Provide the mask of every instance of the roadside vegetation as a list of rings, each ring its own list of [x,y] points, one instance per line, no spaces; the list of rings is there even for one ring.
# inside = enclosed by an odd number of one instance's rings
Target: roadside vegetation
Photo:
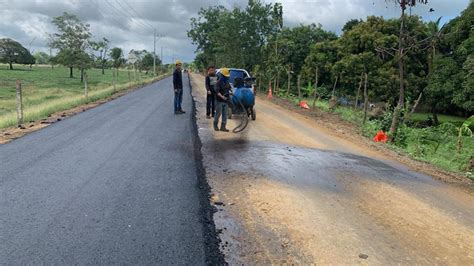
[[[415,159],[430,163],[448,171],[461,173],[474,181],[474,174],[470,166],[470,160],[472,159],[474,147],[474,139],[471,134],[474,129],[474,115],[468,119],[455,116],[443,115],[439,115],[440,123],[438,126],[433,126],[427,127],[423,125],[432,118],[430,113],[419,113],[414,115],[409,120],[402,124],[398,130],[398,137],[393,141],[387,143],[391,148],[399,152],[404,153]],[[320,100],[316,102],[316,109],[324,112],[336,114],[342,119],[351,123],[358,129],[357,133],[372,139],[377,133],[380,130],[388,131],[391,124],[392,113],[385,113],[384,117],[380,119],[370,119],[363,124],[364,111],[346,106],[340,106],[332,107],[328,100]],[[297,106],[300,101],[297,96],[292,95],[280,97],[287,99]],[[312,98],[304,98],[301,100],[310,102]],[[406,110],[402,110],[403,116]],[[370,112],[369,117],[374,113]]]
[[[320,25],[301,25],[291,28],[283,26],[283,10],[280,4],[266,4],[257,0],[251,0],[245,9],[228,9],[217,6],[201,10],[198,17],[192,19],[188,35],[197,46],[197,55],[193,65],[202,70],[208,65],[247,68],[257,79],[257,90],[267,93],[271,87],[274,97],[286,98],[298,103],[304,99],[311,108],[337,113],[344,119],[352,122],[360,129],[360,133],[372,139],[380,129],[388,135],[390,147],[405,152],[414,158],[426,161],[450,171],[461,173],[472,178],[474,150],[473,132],[474,93],[474,2],[470,2],[465,10],[457,17],[442,26],[441,18],[434,21],[423,21],[420,16],[406,14],[407,9],[416,5],[429,5],[429,1],[387,0],[386,5],[395,5],[401,11],[399,19],[386,19],[382,17],[370,16],[363,20],[354,19],[347,22],[339,35],[326,30]],[[438,11],[442,17],[442,9]]]
[[[110,97],[114,93],[133,87],[152,82],[155,79],[151,73],[141,73],[137,72],[136,81],[132,71],[120,70],[116,80],[116,85],[114,91],[112,71],[106,71],[103,76],[100,69],[92,69],[87,72],[89,88],[88,97],[84,97],[84,85],[80,82],[80,78],[68,78],[69,69],[64,67],[56,67],[52,70],[50,66],[35,66],[31,68],[27,66],[18,66],[12,71],[8,70],[5,65],[0,65],[0,128],[10,127],[17,125],[16,100],[16,92],[15,87],[17,79],[21,80],[22,84],[24,113],[24,121],[26,122],[38,120],[46,118],[51,114],[60,111],[69,109],[79,105],[85,104]]]
[[[111,47],[110,42],[106,37],[96,39],[91,32],[88,25],[83,23],[75,14],[64,13],[51,21],[57,28],[56,32],[49,34],[50,55],[42,51],[32,54],[21,44],[9,38],[0,39],[0,64],[0,81],[0,129],[17,125],[21,127],[22,123],[46,118],[53,113],[61,111],[109,97],[116,92],[151,82],[160,76],[171,72],[171,65],[162,65],[160,58],[145,50],[131,50],[126,56],[120,47]],[[21,83],[23,115],[22,119],[17,117],[17,81]]]

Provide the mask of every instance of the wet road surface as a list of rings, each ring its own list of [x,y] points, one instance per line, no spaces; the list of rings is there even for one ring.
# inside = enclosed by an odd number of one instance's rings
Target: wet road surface
[[[218,211],[214,215],[216,226],[221,231],[222,248],[228,262],[232,264],[307,263],[344,264],[443,264],[474,265],[474,193],[472,188],[446,184],[425,175],[414,172],[374,151],[337,137],[316,122],[262,100],[257,101],[257,121],[250,123],[249,129],[240,134],[213,132],[210,121],[204,118],[202,76],[193,76],[194,95],[198,102],[198,123],[207,178],[212,190],[212,199]]]
[[[188,114],[175,116],[173,112],[171,78],[167,78],[110,102],[50,126],[0,147],[0,264],[205,264],[205,254],[203,230],[201,219],[200,195],[193,152],[193,129],[189,88],[185,85],[184,107]]]

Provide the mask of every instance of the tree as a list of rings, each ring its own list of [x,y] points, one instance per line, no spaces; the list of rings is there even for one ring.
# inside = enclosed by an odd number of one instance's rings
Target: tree
[[[345,32],[349,31],[354,27],[361,23],[362,21],[363,20],[356,19],[352,19],[345,23],[345,24],[342,29],[343,32]]]
[[[9,64],[9,69],[13,71],[13,63],[26,64],[30,65],[35,63],[35,58],[31,55],[29,51],[18,42],[8,38],[0,39],[0,62]]]
[[[125,62],[125,60],[123,57],[123,51],[122,49],[118,47],[115,47],[110,50],[110,54],[109,55],[112,59],[113,60],[112,64],[113,66],[116,70],[117,76],[118,74],[118,68],[122,66]]]
[[[87,66],[90,60],[90,55],[89,57],[86,51],[91,46],[89,42],[91,35],[88,24],[83,24],[79,18],[75,15],[64,12],[63,15],[54,18],[52,23],[57,26],[59,33],[55,33],[50,36],[51,38],[50,46],[55,49],[59,49],[58,55],[54,57],[54,62],[70,68],[70,78],[73,78],[73,68],[76,67],[80,68],[82,72],[84,66]]]
[[[474,2],[471,1],[468,7],[461,14],[461,15],[449,22],[445,27],[445,35],[444,42],[441,46],[444,54],[452,57],[457,66],[457,71],[462,78],[462,85],[456,87],[453,93],[453,103],[458,107],[462,109],[468,114],[474,112],[474,87],[472,86],[474,83],[474,68],[474,31],[472,27],[474,23]]]
[[[398,40],[398,50],[396,56],[398,62],[399,74],[399,97],[397,105],[394,111],[391,125],[390,130],[392,141],[397,130],[400,117],[401,111],[404,105],[405,92],[404,75],[405,77],[404,61],[406,53],[404,40],[405,36],[405,11],[407,7],[417,6],[416,3],[427,4],[428,0],[386,0],[388,1],[392,1],[399,4],[401,9],[400,24],[400,30]]]
[[[302,72],[305,79],[307,81],[313,80],[315,71],[317,71],[319,76],[319,82],[328,86],[332,85],[331,72],[333,66],[339,59],[338,55],[340,47],[337,39],[332,41],[323,41],[315,44],[310,47],[310,51],[304,62],[303,70]]]
[[[34,55],[37,64],[49,64],[51,59],[49,55],[47,53],[43,52],[36,52]]]
[[[101,66],[103,76],[105,73],[105,71],[104,71],[107,64],[107,53],[109,46],[109,41],[108,39],[104,37],[101,41],[95,42],[91,42],[91,45],[94,51],[99,52],[99,56],[98,54],[97,59],[99,61],[99,65]]]
[[[428,22],[426,26],[427,32],[430,37],[429,49],[427,49],[428,55],[428,77],[432,76],[433,69],[434,59],[437,53],[437,51],[442,39],[442,29],[440,26],[441,17],[436,20],[437,21],[432,21]],[[417,107],[420,102],[424,92],[423,86],[419,93],[419,95],[412,108],[411,112],[407,116],[407,117],[414,113]],[[432,106],[432,110],[436,110],[436,106]],[[435,120],[437,124],[437,117],[436,115]],[[431,102],[434,103],[436,102]]]
[[[141,53],[141,59],[139,62],[139,68],[140,70],[144,70],[148,72],[153,66],[153,54],[145,50],[144,49]],[[161,64],[161,62],[157,56],[156,58],[156,62],[159,64]]]
[[[207,67],[211,65],[212,60],[211,58],[207,58],[205,54],[201,52],[202,53],[198,53],[195,58],[194,61],[196,68],[200,70],[204,70],[208,68]]]
[[[458,90],[455,92],[453,102],[462,108],[469,112],[474,112],[474,56],[472,53],[464,63],[463,66],[465,73],[462,86],[462,90]]]
[[[294,71],[299,73],[303,66],[306,58],[310,52],[310,46],[320,42],[334,40],[338,39],[335,33],[323,30],[321,25],[311,24],[309,25],[302,25],[291,28],[284,28],[279,35],[281,49],[282,51],[282,64],[292,63]]]
[[[431,108],[431,110],[435,124],[438,124],[438,118],[437,116],[438,108],[447,108],[453,101],[453,93],[456,89],[456,88],[461,86],[462,79],[461,81],[462,74],[460,75],[456,62],[452,58],[441,55],[436,55],[433,62],[434,67],[429,77],[429,83],[425,90],[426,95]]]
[[[208,64],[212,64],[218,66],[227,66],[240,67],[251,69],[257,64],[264,61],[262,48],[268,43],[268,39],[279,29],[282,22],[282,12],[280,4],[266,4],[259,0],[250,0],[244,10],[237,7],[230,10],[222,6],[210,7],[206,9],[202,8],[199,12],[197,18],[191,18],[191,28],[188,32],[188,36],[192,39],[193,44],[197,45],[197,52],[205,54],[200,58],[205,58]]]

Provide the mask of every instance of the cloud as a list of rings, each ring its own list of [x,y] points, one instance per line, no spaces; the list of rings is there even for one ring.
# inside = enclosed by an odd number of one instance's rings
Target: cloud
[[[292,26],[300,24],[319,23],[326,29],[339,33],[346,22],[351,19],[364,19],[368,16],[372,15],[381,16],[388,18],[400,17],[400,8],[393,1],[377,0],[340,0],[336,1],[326,0],[305,0],[301,1],[295,0],[282,0],[284,11],[284,17],[285,25]],[[440,16],[452,18],[460,14],[460,12],[468,6],[469,0],[436,1],[432,0],[426,5],[419,5],[406,12],[422,16],[426,20],[435,20]],[[429,12],[430,8],[434,8],[435,12]]]
[[[15,39],[28,48],[31,42],[31,49],[37,51],[48,51],[47,42],[49,33],[55,32],[55,27],[51,22],[54,17],[60,15],[64,12],[68,12],[78,15],[85,23],[89,24],[95,39],[107,38],[111,41],[111,45],[123,48],[125,52],[133,49],[153,51],[153,29],[165,37],[158,38],[157,47],[157,55],[163,45],[164,62],[170,62],[175,58],[179,58],[185,61],[193,61],[195,48],[187,36],[190,18],[197,15],[200,9],[215,5],[221,5],[227,8],[238,7],[244,7],[249,0],[158,0],[154,1],[144,0],[28,0],[0,0],[0,38],[7,37]],[[266,2],[281,2],[284,10],[284,22],[286,26],[294,26],[299,24],[320,23],[326,29],[339,33],[346,21],[353,18],[364,18],[370,15],[389,17],[398,17],[400,10],[395,5],[382,0],[266,0]],[[411,10],[413,14],[422,15],[425,20],[434,20],[443,15],[445,21],[458,15],[469,4],[469,0],[432,1],[427,6],[421,5]],[[429,8],[433,8],[436,12],[429,12]]]

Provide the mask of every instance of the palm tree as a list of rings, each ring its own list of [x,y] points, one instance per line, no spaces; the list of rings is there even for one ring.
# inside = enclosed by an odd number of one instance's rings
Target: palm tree
[[[430,59],[428,60],[429,66],[429,73],[431,73],[433,65],[433,61],[436,54],[437,49],[441,41],[442,37],[442,31],[444,30],[444,26],[440,28],[440,22],[442,17],[440,17],[435,21],[431,21],[427,24],[428,34],[431,38],[430,42],[428,58]]]
[[[438,47],[441,42],[442,37],[442,33],[445,27],[440,27],[440,22],[442,17],[440,17],[435,21],[430,21],[427,25],[427,33],[429,37],[430,35],[430,40],[428,48],[428,77],[432,73],[433,67],[433,63]],[[414,104],[410,112],[405,119],[405,120],[414,113],[421,99],[424,92],[422,88],[417,99]],[[433,116],[436,125],[438,122],[436,112],[433,112]]]

